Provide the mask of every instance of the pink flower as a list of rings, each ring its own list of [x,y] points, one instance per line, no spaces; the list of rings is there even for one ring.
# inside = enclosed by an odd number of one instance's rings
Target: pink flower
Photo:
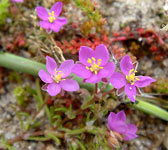
[[[79,59],[80,63],[74,65],[72,72],[73,73],[82,78],[84,78],[85,83],[86,82],[93,83],[98,83],[103,78],[107,78],[105,77],[111,76],[115,69],[115,66],[113,62],[108,62],[109,60],[109,53],[105,45],[101,44],[98,46],[97,46],[95,50],[92,49],[86,46],[81,46],[80,48],[79,55]]]
[[[12,2],[15,2],[20,3],[24,1],[25,0],[12,0]]]
[[[137,131],[137,127],[133,124],[127,124],[126,121],[126,117],[124,111],[121,111],[116,114],[112,112],[109,114],[108,119],[108,126],[110,130],[117,132],[123,136],[124,136],[124,139],[122,139],[126,141],[131,140],[137,137],[136,133]]]
[[[60,14],[62,10],[62,4],[63,6],[62,2],[58,2],[54,4],[49,12],[44,8],[40,6],[36,7],[36,11],[38,16],[42,21],[40,21],[40,25],[43,29],[44,28],[48,30],[51,30],[55,32],[58,32],[61,28],[63,25],[67,24],[67,19],[63,17],[58,17]]]
[[[118,89],[117,93],[120,94],[124,91],[128,97],[132,102],[135,102],[135,98],[137,91],[139,91],[138,87],[143,87],[147,86],[153,82],[155,82],[156,81],[152,78],[148,76],[135,76],[136,71],[137,72],[134,68],[130,57],[127,55],[123,57],[120,63],[120,68],[122,72],[123,73],[117,72],[115,72],[111,77],[110,81],[113,86],[117,89]]]
[[[55,96],[62,91],[60,90],[62,89],[66,91],[75,91],[79,90],[79,86],[77,82],[74,80],[66,78],[71,74],[72,66],[73,68],[74,64],[73,60],[67,60],[62,63],[59,68],[58,68],[56,63],[54,59],[48,56],[46,56],[46,66],[48,73],[44,70],[40,70],[39,73],[39,77],[40,77],[42,81],[46,83],[44,86],[44,90],[46,90],[51,96]]]

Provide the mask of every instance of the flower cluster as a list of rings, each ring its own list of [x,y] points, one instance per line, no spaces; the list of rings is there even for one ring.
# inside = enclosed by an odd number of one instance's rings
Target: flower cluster
[[[120,95],[125,93],[129,99],[133,102],[135,102],[135,98],[137,93],[139,94],[140,92],[139,88],[147,86],[156,80],[152,78],[147,76],[136,76],[136,67],[137,69],[136,63],[132,63],[130,56],[126,55],[121,59],[120,64],[120,71],[115,71],[116,69],[114,62],[110,60],[110,55],[108,50],[104,44],[99,44],[101,45],[96,46],[94,51],[92,48],[85,46],[80,46],[79,55],[79,61],[75,65],[73,60],[66,60],[58,67],[54,59],[48,56],[46,58],[46,65],[47,73],[44,69],[39,71],[39,76],[42,81],[46,83],[42,89],[48,92],[50,96],[55,96],[59,93],[61,93],[64,91],[69,91],[71,92],[79,90],[79,86],[77,82],[70,77],[71,72],[72,73],[78,76],[84,80],[82,81],[95,84],[102,81],[110,82],[117,91],[117,94]],[[44,8],[39,6],[36,9],[38,15],[42,21],[40,21],[40,26],[50,31],[58,32],[63,25],[67,23],[67,19],[58,17],[62,10],[62,2],[56,2],[52,7],[50,11],[48,11]],[[131,140],[137,137],[136,133],[138,128],[133,124],[126,124],[126,119],[125,112],[121,111],[116,114],[111,112],[108,117],[108,127],[111,131],[110,133],[117,132],[121,138],[121,139],[126,141]]]
[[[129,99],[133,102],[135,102],[135,97],[139,87],[144,87],[155,81],[153,78],[146,76],[135,76],[137,66],[134,69],[134,65],[131,60],[131,59],[128,55],[124,56],[120,62],[120,66],[121,72],[115,72],[115,65],[112,61],[110,62],[110,58],[109,53],[105,45],[100,44],[94,50],[86,46],[81,46],[79,53],[79,62],[74,64],[73,60],[67,60],[61,64],[58,69],[56,62],[51,57],[47,56],[46,59],[46,65],[48,73],[44,70],[39,70],[39,76],[42,81],[46,83],[43,87],[44,90],[48,92],[51,96],[55,96],[60,93],[62,89],[66,91],[75,91],[79,90],[79,86],[77,82],[73,79],[69,79],[68,76],[73,73],[82,78],[84,82],[93,83],[97,83],[101,81],[105,78],[108,80],[110,77],[110,83],[117,89],[117,93],[120,94],[125,92]],[[117,114],[111,112],[108,118],[108,126],[112,131],[117,132],[123,136],[123,140],[129,140],[133,139],[137,137],[136,133],[137,129],[135,125],[131,124],[126,124],[126,119],[125,115],[123,111],[122,111]]]
[[[36,11],[38,16],[42,21],[40,21],[40,26],[43,28],[48,30],[49,31],[59,32],[59,31],[63,25],[67,24],[67,19],[64,17],[58,17],[60,14],[62,10],[62,6],[63,6],[62,2],[59,2],[55,3],[52,7],[50,11],[48,11],[44,8],[40,6],[36,7]]]

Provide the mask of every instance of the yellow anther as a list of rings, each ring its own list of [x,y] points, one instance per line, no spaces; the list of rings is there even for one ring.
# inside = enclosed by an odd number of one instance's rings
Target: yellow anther
[[[86,66],[86,69],[89,70],[97,75],[99,70],[104,68],[99,66],[101,65],[101,61],[103,60],[99,59],[97,61],[95,57],[90,57],[92,58],[88,58],[87,62],[92,65],[90,67]]]
[[[135,78],[135,73],[138,72],[133,70],[135,69],[132,69],[130,70],[128,75],[126,75],[126,78],[129,83],[131,83],[131,85],[134,85],[135,81],[139,80],[136,76]]]
[[[49,15],[48,19],[50,23],[53,23],[54,22],[56,18],[55,17],[54,12],[53,10],[50,14],[50,12],[48,13]]]
[[[91,70],[90,69],[87,65],[86,68],[87,70]]]
[[[92,62],[92,61],[89,57],[87,62],[91,64]]]
[[[97,61],[96,60],[93,56],[92,59],[93,61]]]

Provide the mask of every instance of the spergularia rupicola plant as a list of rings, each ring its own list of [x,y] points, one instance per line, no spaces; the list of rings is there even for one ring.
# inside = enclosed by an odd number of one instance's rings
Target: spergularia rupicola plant
[[[36,7],[36,11],[38,16],[42,21],[40,21],[40,26],[43,28],[48,30],[49,31],[59,32],[59,31],[63,25],[67,24],[67,19],[64,17],[59,17],[60,14],[62,10],[62,6],[63,6],[62,2],[59,2],[55,3],[49,11],[44,8],[40,6]]]
[[[108,77],[113,74],[114,70],[115,70],[115,66],[113,62],[109,62],[109,53],[105,45],[102,44],[98,46],[94,50],[86,46],[82,46],[80,47],[79,56],[79,60],[80,62],[74,65],[72,72],[78,76],[84,79],[84,82],[95,83],[96,83],[100,82],[102,78],[104,78]]]
[[[124,90],[129,99],[133,102],[135,102],[135,100],[136,94],[140,87],[144,87],[147,86],[153,82],[155,82],[156,81],[152,78],[148,76],[136,76],[135,73],[137,72],[134,68],[133,64],[130,57],[128,55],[124,56],[120,62],[120,68],[122,72],[123,73],[118,72],[114,72],[112,76],[111,77],[110,81],[113,86],[117,89],[117,93],[120,94],[124,92]]]
[[[58,69],[57,64],[54,59],[48,56],[46,58],[46,66],[48,73],[44,70],[40,70],[39,73],[39,77],[40,77],[42,81],[46,83],[43,87],[43,90],[46,90],[51,96],[55,96],[59,93],[60,93],[62,89],[66,91],[75,91],[79,90],[79,86],[77,82],[78,81],[72,80],[74,79],[69,79],[68,77],[71,73],[72,69],[74,65],[74,61],[72,60],[67,60],[62,63]]]

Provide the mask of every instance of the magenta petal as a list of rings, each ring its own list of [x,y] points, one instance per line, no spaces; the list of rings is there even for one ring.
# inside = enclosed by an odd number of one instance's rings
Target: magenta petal
[[[131,83],[127,83],[125,86],[125,92],[129,99],[133,102],[135,102],[136,91],[136,87],[135,86],[130,84]]]
[[[83,64],[87,66],[91,66],[90,65],[87,61],[88,61],[88,58],[90,58],[94,57],[94,51],[90,48],[86,46],[81,46],[79,52],[79,61]]]
[[[114,87],[114,88],[119,89],[123,87],[127,82],[125,76],[122,74],[118,72],[114,72],[116,73],[113,73],[111,77],[110,82]]]
[[[46,56],[46,66],[47,70],[51,75],[55,75],[55,69],[57,69],[57,65],[54,59],[48,56]]]
[[[126,133],[127,129],[127,125],[126,125],[125,121],[122,121],[126,118],[124,118],[126,116],[122,116],[122,115],[122,111],[120,115],[120,111],[118,114],[114,114],[112,111],[108,117],[108,127],[113,131],[120,132],[118,133],[122,134]],[[121,114],[121,117],[124,117],[122,118],[121,119],[119,118],[118,118]],[[119,116],[118,115],[119,113]]]
[[[48,92],[50,96],[55,96],[59,93],[61,92],[61,88],[59,84],[54,83],[50,83],[52,84],[49,84],[47,88],[47,92]]]
[[[61,71],[60,74],[65,74],[61,77],[64,78],[70,75],[73,67],[74,65],[74,61],[72,60],[67,60],[63,62],[60,66],[58,70]]]
[[[81,64],[75,64],[72,70],[72,74],[73,73],[78,76],[85,79],[90,77],[92,75],[91,71],[87,70],[85,66]]]
[[[40,70],[38,74],[41,80],[46,83],[52,83],[53,81],[53,80],[49,74],[44,70]]]
[[[102,68],[104,69],[101,69],[98,73],[99,78],[105,78],[110,76],[114,73],[115,67],[114,63],[112,62],[108,63]]]
[[[134,134],[136,133],[138,129],[137,129],[136,125],[132,124],[129,124],[127,125],[128,127],[127,133]]]
[[[111,111],[107,119],[108,126],[112,131],[115,126],[116,118],[116,114],[112,112]]]
[[[131,140],[137,137],[136,133],[137,131],[137,127],[133,124],[128,124],[127,127],[127,131],[123,140],[127,141],[130,140]]]
[[[47,21],[49,16],[49,15],[46,9],[40,6],[38,6],[37,8],[36,6],[36,11],[39,18],[45,21]]]
[[[55,18],[56,16],[57,18],[60,14],[62,10],[62,6],[63,6],[62,2],[57,2],[52,6],[51,11],[51,12],[54,11]]]
[[[62,80],[60,83],[61,88],[66,91],[75,91],[79,90],[79,86],[77,82],[77,81],[69,79],[65,79],[67,80]]]
[[[95,57],[97,60],[99,59],[103,60],[101,62],[101,66],[103,66],[108,62],[109,58],[109,53],[105,45],[103,44],[98,45],[95,49],[94,54],[95,52]]]
[[[60,26],[57,22],[55,22],[50,25],[50,29],[55,32],[59,32],[61,28],[61,24]]]
[[[92,83],[98,83],[100,80],[101,82],[101,80],[98,75],[96,75],[92,73],[92,74],[89,78],[85,80],[85,82]]]
[[[136,78],[140,79],[136,81],[134,85],[138,87],[144,87],[150,85],[151,83],[156,81],[156,80],[148,76],[139,76]]]
[[[40,26],[45,29],[49,29],[51,25],[52,24],[47,21],[40,21]]]
[[[126,55],[127,56],[124,56],[120,62],[120,68],[122,72],[126,75],[129,74],[129,71],[134,68],[131,60],[130,56]]]
[[[65,25],[65,23],[66,25],[68,21],[67,20],[65,17],[60,17],[56,19],[54,23],[56,23],[60,25],[61,26]]]
[[[116,120],[125,122],[126,121],[126,117],[124,111],[121,111],[117,113],[116,116]]]

